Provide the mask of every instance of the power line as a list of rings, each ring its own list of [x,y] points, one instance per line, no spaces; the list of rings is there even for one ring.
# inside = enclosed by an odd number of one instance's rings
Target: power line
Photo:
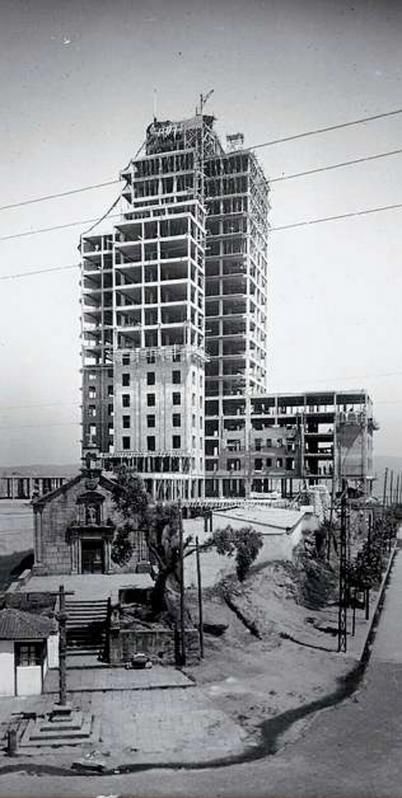
[[[122,195],[122,191],[114,201],[100,218],[98,218],[92,226],[83,233],[87,235],[99,224],[107,217],[112,218],[113,214],[110,213],[118,203]],[[145,139],[138,149],[134,156],[133,160],[135,161],[138,157],[142,150],[145,145]],[[125,168],[128,169],[128,166]]]
[[[393,204],[341,214],[318,218],[309,220],[305,220],[295,223],[273,227],[269,228],[271,232],[281,231],[300,227],[313,225],[326,222],[342,220],[348,218],[356,217],[370,214],[402,208],[402,202]]]
[[[385,378],[397,376],[402,376],[402,370],[389,372],[360,374],[352,375],[338,375],[315,381],[316,382],[324,382],[341,380],[360,379]],[[81,406],[82,403],[78,401],[72,402],[48,402],[30,403],[7,405],[0,405],[0,412],[11,409],[15,410],[40,407],[73,406]],[[301,393],[293,389],[292,391],[269,391],[269,395],[274,395],[293,393]],[[338,393],[348,393],[348,390],[338,391],[332,388],[325,390],[320,390],[321,393],[331,392]],[[383,404],[385,402],[402,401],[402,400],[377,400]],[[300,391],[303,393],[318,393],[314,389],[307,391]],[[258,395],[251,397],[258,400]],[[349,389],[352,391],[357,389]]]
[[[271,232],[275,232],[293,228],[316,224],[325,222],[334,221],[380,212],[402,208],[402,203],[394,203],[396,204],[385,205],[353,212],[348,212],[344,214],[335,215],[308,220],[305,220],[295,223],[273,227],[269,228]],[[33,230],[4,237],[0,237],[0,241],[8,240],[36,234],[45,233],[55,230],[66,228],[83,224],[89,224],[93,222],[98,223],[98,218],[96,219],[76,221],[71,223]],[[121,214],[111,214],[108,218],[121,218]],[[5,276],[0,279],[9,279],[9,276]],[[66,268],[73,268],[72,265]],[[57,269],[66,267],[56,267]]]
[[[47,233],[52,231],[64,229],[76,226],[97,223],[105,218],[106,214],[104,215],[100,221],[99,217],[89,219],[85,219],[44,228],[39,228],[5,236],[0,237],[0,241],[5,241],[43,233]],[[108,218],[114,218],[122,214],[113,214]]]
[[[29,424],[7,425],[0,425],[0,429],[15,429],[26,428],[45,427],[64,426],[77,425],[81,425],[81,421],[72,421],[68,422],[53,422],[42,424]]]
[[[247,147],[240,151],[254,150],[256,149],[288,142],[311,136],[359,125],[364,123],[402,114],[402,108],[395,110],[365,117],[333,125],[302,132],[302,133],[270,140],[265,142]]]
[[[76,194],[109,186],[120,183],[120,179],[116,179],[103,182],[97,184],[93,184],[61,192],[45,195],[14,203],[11,203],[0,207],[0,212],[11,209],[27,206],[33,204],[56,199]]]
[[[402,376],[402,371],[393,371],[395,372],[377,373],[372,373],[348,375],[339,375],[317,379],[314,380],[314,384],[323,383],[335,382],[339,380],[347,381],[352,380],[382,378],[387,378],[397,376]],[[304,391],[295,391],[294,388],[290,391],[275,391],[269,392],[275,395],[277,394],[290,393],[304,393]],[[327,389],[319,389],[322,393],[330,392],[334,389],[331,388]],[[317,393],[313,388],[306,393]],[[300,384],[300,380],[296,381]]]
[[[361,158],[354,159],[325,166],[300,172],[269,179],[269,184],[273,183],[298,178],[303,176],[307,176],[340,168],[376,160],[402,153],[402,148]]]
[[[271,227],[269,232],[275,232],[328,222],[341,220],[381,212],[398,209],[402,208],[402,202],[393,204],[352,212],[302,221],[281,226]],[[0,280],[15,279],[40,274],[59,271],[67,269],[79,268],[79,264],[71,264],[66,266],[54,267],[32,271],[23,272],[13,275],[4,275],[0,276]],[[114,216],[120,216],[120,214],[115,214]],[[124,265],[120,263],[120,267]]]
[[[300,139],[354,126],[381,119],[398,115],[402,113],[402,108],[377,114],[321,128],[317,128],[288,136],[270,140],[247,147],[238,152],[244,152],[288,142]],[[0,212],[6,210],[27,206],[33,204],[60,198],[121,183],[120,179],[115,179],[102,182],[64,191],[32,198],[14,203],[10,203],[0,207]],[[397,150],[392,152],[370,157],[366,159],[359,159],[341,164],[338,166],[344,166],[390,155],[402,152]],[[289,179],[318,171],[324,171],[320,169],[283,177],[273,178],[271,182]],[[144,146],[144,141],[132,160],[137,158]],[[326,168],[337,168],[337,164],[335,166]]]
[[[71,264],[63,266],[55,267],[51,267],[29,271],[6,275],[1,275],[0,280],[9,280],[21,278],[43,274],[47,273],[74,269],[79,268],[79,264]]]
[[[80,405],[80,402],[74,401],[76,402],[50,402],[30,403],[22,404],[4,405],[0,405],[0,412],[3,412],[5,410],[20,410],[28,408],[45,407],[50,407],[71,406]]]

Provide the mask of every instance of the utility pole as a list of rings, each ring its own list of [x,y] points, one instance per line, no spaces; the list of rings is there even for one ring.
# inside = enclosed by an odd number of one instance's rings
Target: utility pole
[[[336,488],[335,469],[333,468],[332,476],[331,497],[330,513],[329,522],[328,534],[327,545],[327,562],[330,562],[331,543],[332,535],[332,527],[334,511],[335,500],[336,494]]]
[[[387,491],[388,471],[388,467],[385,468],[384,477],[383,497],[382,510],[382,520],[384,521],[386,502]]]
[[[391,470],[390,483],[390,501],[389,503],[391,507],[393,503],[393,478],[394,474],[393,470]]]
[[[199,631],[200,653],[201,659],[205,658],[204,657],[204,644],[203,621],[203,615],[202,592],[201,573],[200,560],[199,543],[199,539],[197,535],[195,540],[196,550],[196,555],[197,577],[198,598],[199,618]]]
[[[183,532],[182,509],[180,498],[178,502],[179,518],[179,539],[180,573],[180,652],[181,666],[186,665],[185,625],[185,619],[184,614],[185,610],[184,593],[184,555]]]
[[[348,535],[347,524],[347,483],[344,479],[342,483],[341,508],[340,550],[339,575],[339,598],[338,621],[338,652],[347,652],[347,609],[348,595],[347,572],[347,541]]]

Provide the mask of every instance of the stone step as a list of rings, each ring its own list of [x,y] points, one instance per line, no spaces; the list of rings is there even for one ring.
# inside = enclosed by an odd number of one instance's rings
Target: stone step
[[[83,723],[83,715],[81,709],[76,711],[72,711],[70,715],[62,716],[53,719],[49,718],[42,723],[39,727],[40,732],[45,732],[49,731],[52,732],[56,731],[64,733],[65,730],[81,730]]]
[[[38,723],[32,720],[30,720],[20,743],[21,748],[31,747],[77,745],[81,744],[82,740],[86,739],[90,737],[93,725],[93,716],[89,715],[83,718],[81,727],[77,729],[42,730]]]
[[[78,617],[72,618],[67,623],[67,628],[81,627],[88,626],[97,625],[101,627],[105,626],[105,620],[98,618],[93,618]]]
[[[74,618],[78,615],[84,615],[90,618],[94,617],[95,618],[101,617],[102,618],[106,618],[106,612],[102,609],[93,609],[82,607],[76,609],[68,611],[68,618]]]
[[[82,632],[76,629],[67,631],[67,644],[70,645],[75,641],[82,641],[88,640],[91,645],[97,642],[103,642],[105,638],[105,633],[100,631],[96,633],[93,631],[82,628]]]
[[[107,605],[103,606],[99,605],[90,605],[79,604],[71,606],[66,605],[66,611],[69,613],[74,613],[80,611],[93,613],[91,612],[101,612],[105,614],[107,613]]]
[[[102,610],[85,610],[81,609],[79,610],[75,610],[67,614],[67,621],[71,618],[82,617],[88,618],[105,619],[107,618],[107,614]]]
[[[66,610],[71,611],[81,608],[90,610],[91,609],[97,609],[101,610],[106,611],[108,606],[108,602],[98,601],[91,602],[85,601],[78,601],[73,603],[66,602]]]
[[[100,646],[95,646],[91,647],[85,646],[86,647],[81,647],[75,646],[77,647],[67,647],[67,655],[70,657],[76,657],[74,656],[80,657],[88,655],[89,656],[93,656],[98,655],[102,647]]]
[[[103,647],[105,641],[102,639],[81,638],[79,639],[71,639],[67,641],[67,651],[82,651],[83,649],[88,650],[99,650],[99,648]]]

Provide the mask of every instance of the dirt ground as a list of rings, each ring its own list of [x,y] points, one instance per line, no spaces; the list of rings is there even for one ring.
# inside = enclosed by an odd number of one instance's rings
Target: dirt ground
[[[215,704],[250,733],[257,732],[260,723],[270,717],[310,702],[336,689],[341,678],[353,668],[360,641],[366,628],[361,610],[356,628],[357,633],[350,647],[350,657],[337,653],[337,608],[334,604],[322,609],[308,609],[297,602],[297,591],[291,569],[287,563],[274,563],[249,577],[243,588],[234,591],[234,600],[246,620],[253,620],[261,638],[251,633],[245,624],[214,590],[206,591],[204,606],[204,621],[227,624],[227,630],[219,637],[205,634],[205,657],[201,664],[186,671],[208,695],[214,699]],[[190,600],[196,617],[196,596],[192,594]]]
[[[277,562],[263,568],[255,567],[243,587],[235,586],[231,594],[244,619],[254,623],[259,635],[255,636],[225,602],[217,588],[207,588],[204,592],[204,620],[211,623],[222,623],[228,626],[220,638],[205,634],[205,657],[199,665],[186,669],[200,690],[222,711],[232,720],[241,725],[246,732],[256,735],[261,722],[285,711],[308,703],[336,689],[338,682],[352,667],[367,626],[359,610],[356,638],[349,639],[349,656],[337,654],[337,606],[331,603],[324,609],[310,609],[300,604],[300,587],[296,584],[294,567],[288,563]],[[3,590],[10,580],[10,574],[16,563],[5,556],[23,550],[23,555],[32,543],[32,523],[29,506],[4,503],[0,504],[0,552],[5,569]],[[187,594],[193,617],[197,621],[197,600],[195,590],[188,589]]]

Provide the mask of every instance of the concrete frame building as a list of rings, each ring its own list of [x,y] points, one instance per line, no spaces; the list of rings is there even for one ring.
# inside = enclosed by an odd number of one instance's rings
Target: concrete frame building
[[[371,402],[365,391],[308,393],[276,396],[268,394],[267,250],[269,186],[255,155],[245,148],[242,134],[228,135],[226,151],[214,130],[214,117],[197,112],[193,118],[176,122],[154,120],[146,130],[145,152],[136,156],[120,174],[125,183],[122,194],[120,219],[105,233],[93,231],[81,237],[82,287],[83,454],[96,448],[107,470],[124,461],[143,475],[147,489],[155,498],[194,500],[210,498],[246,497],[279,488],[283,495],[290,495],[301,481],[316,482],[347,476],[367,487],[372,471],[372,434],[374,427]]]
[[[231,419],[230,437],[216,438],[215,455],[206,461],[206,495],[218,497],[259,495],[279,490],[283,496],[290,496],[304,484],[331,484],[334,476],[336,490],[340,488],[343,477],[367,494],[371,493],[373,474],[373,433],[377,427],[373,414],[372,401],[366,391],[327,391],[292,394],[267,394],[263,396],[238,397]]]
[[[0,499],[17,500],[30,500],[32,496],[45,494],[61,486],[68,480],[69,476],[44,476],[40,474],[21,474],[10,472],[0,474]]]
[[[82,236],[83,451],[95,446],[108,462],[126,461],[144,475],[147,488],[154,496],[164,499],[195,499],[204,497],[205,457],[212,455],[215,430],[215,403],[220,414],[231,413],[225,402],[244,390],[263,393],[266,389],[267,361],[267,233],[268,185],[253,153],[238,149],[242,137],[231,137],[232,150],[226,154],[215,132],[213,117],[198,113],[193,118],[176,123],[155,121],[147,128],[145,154],[131,161],[121,175],[126,184],[123,193],[121,218],[107,234],[92,233]],[[206,397],[214,397],[214,403],[204,401]]]

